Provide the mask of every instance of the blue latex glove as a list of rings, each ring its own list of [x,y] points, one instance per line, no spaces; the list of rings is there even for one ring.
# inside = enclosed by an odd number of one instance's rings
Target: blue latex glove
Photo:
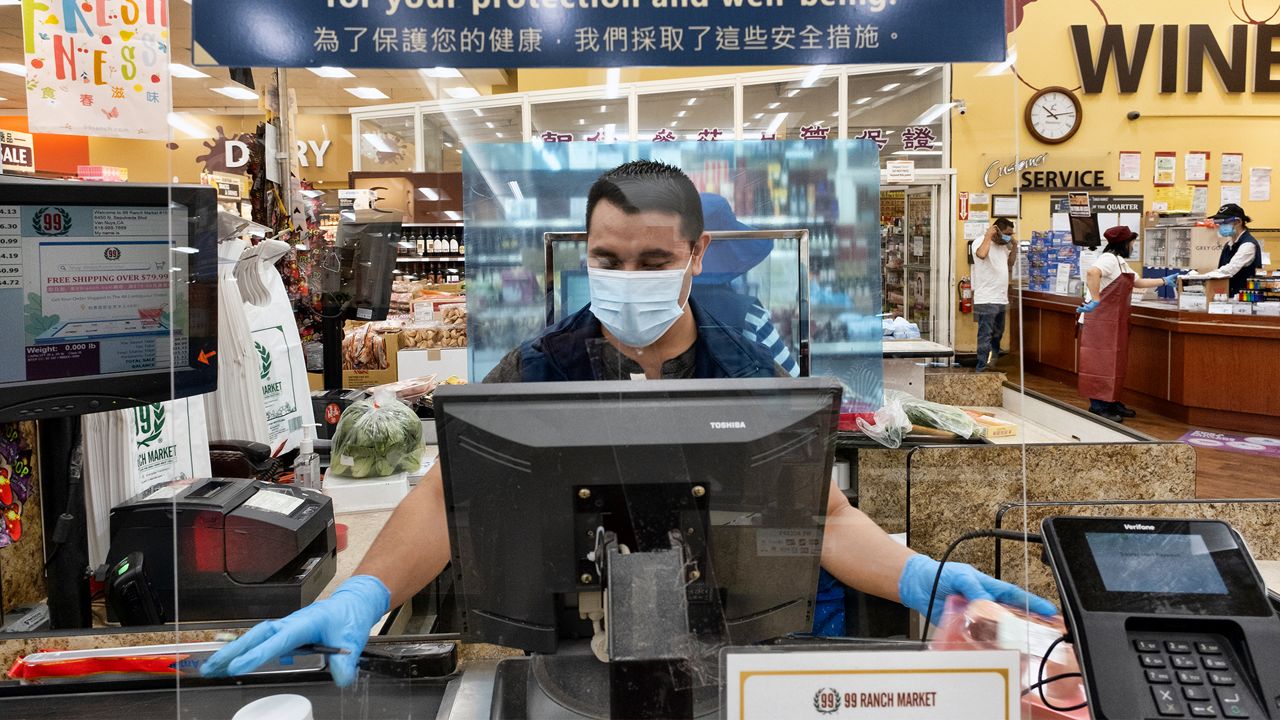
[[[1181,275],[1178,273],[1174,273],[1163,278],[1165,285],[1169,287],[1175,287],[1177,278]]]
[[[978,571],[968,564],[948,562],[943,571],[934,602],[930,623],[938,624],[947,597],[957,593],[970,600],[991,600],[1015,607],[1028,608],[1032,612],[1048,616],[1057,615],[1056,607],[1047,600],[1031,594],[1012,584],[993,578]],[[916,554],[907,561],[899,581],[899,593],[902,604],[923,615],[926,611],[939,563],[926,555]]]
[[[1076,310],[1077,313],[1089,313],[1094,311],[1100,304],[1098,300],[1092,300],[1085,303]]]
[[[338,687],[350,685],[355,678],[358,659],[374,625],[389,609],[390,592],[379,579],[362,574],[348,579],[327,599],[316,602],[281,619],[262,622],[209,658],[201,668],[201,674],[207,677],[218,677],[246,673],[305,644],[316,643],[348,650],[349,654],[337,654],[328,656],[328,668]]]

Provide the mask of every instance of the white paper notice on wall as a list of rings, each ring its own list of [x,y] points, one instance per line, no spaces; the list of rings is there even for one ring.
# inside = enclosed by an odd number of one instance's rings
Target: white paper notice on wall
[[[1220,188],[1220,205],[1231,204],[1239,204],[1242,199],[1242,186],[1238,185],[1222,185]]]
[[[1202,216],[1207,214],[1208,196],[1208,186],[1195,186],[1193,189],[1193,195],[1191,211],[1193,215]]]
[[[857,717],[863,720],[920,720],[940,718],[951,720],[1013,720],[1020,717],[1018,651],[959,651],[937,652],[877,651],[788,651],[775,648],[726,648],[721,655],[722,676],[726,686],[724,718],[739,720],[815,717]]]
[[[1271,167],[1251,167],[1249,175],[1249,200],[1252,202],[1264,202],[1270,200],[1271,192]]]
[[[1208,180],[1208,167],[1209,153],[1200,151],[1190,151],[1184,157],[1184,169],[1186,182],[1203,182]]]
[[[986,230],[987,224],[984,222],[971,222],[964,223],[964,240],[975,240],[982,237]]]
[[[1243,154],[1239,153],[1224,153],[1221,157],[1221,173],[1220,180],[1223,182],[1241,182],[1243,178]]]
[[[1137,152],[1119,152],[1119,165],[1118,180],[1123,181],[1137,181],[1141,179],[1141,153]]]

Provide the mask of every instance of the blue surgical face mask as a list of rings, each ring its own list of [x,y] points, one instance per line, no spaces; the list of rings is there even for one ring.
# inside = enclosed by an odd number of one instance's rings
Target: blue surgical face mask
[[[628,271],[588,268],[589,287],[592,313],[619,341],[631,347],[642,348],[655,343],[685,312],[681,299],[686,274],[692,262],[692,256],[684,269],[653,271]]]
[[[1218,225],[1218,233],[1221,237],[1228,238],[1234,237],[1235,231],[1235,223],[1223,223]]]
[[[1009,234],[1001,234],[1001,237],[1004,242],[1007,243],[1011,242],[1012,238],[1013,237]]]

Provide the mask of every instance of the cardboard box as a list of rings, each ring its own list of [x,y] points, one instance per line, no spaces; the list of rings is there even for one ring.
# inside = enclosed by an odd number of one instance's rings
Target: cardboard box
[[[437,380],[442,382],[451,375],[467,381],[468,357],[467,348],[438,348],[436,349],[403,349],[398,352],[397,365],[401,380],[436,374]]]
[[[1216,295],[1221,294],[1226,295],[1229,291],[1229,278],[1200,279],[1194,278],[1179,277],[1178,282],[1179,296],[1187,287],[1203,287],[1206,298],[1211,302]]]
[[[398,371],[398,357],[399,350],[398,333],[382,333],[388,362],[388,368],[371,370],[343,370],[343,387],[358,389],[395,382],[399,380]],[[323,373],[308,373],[308,380],[309,388],[313,391],[323,390]]]
[[[1001,420],[978,411],[966,409],[965,413],[972,417],[980,427],[984,436],[988,438],[1018,437],[1018,425],[1007,421]]]

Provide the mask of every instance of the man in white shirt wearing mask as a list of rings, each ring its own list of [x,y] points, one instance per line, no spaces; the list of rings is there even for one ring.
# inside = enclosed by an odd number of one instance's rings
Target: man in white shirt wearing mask
[[[1010,272],[1016,262],[1018,251],[1017,244],[1013,237],[1013,222],[1006,218],[997,218],[974,250],[975,259],[973,268],[974,314],[978,325],[976,371],[981,372],[998,359],[1001,353],[1000,347],[1004,333],[1007,312]]]
[[[710,238],[704,231],[701,201],[693,183],[678,168],[645,160],[627,163],[602,175],[589,190],[586,218],[590,304],[510,352],[485,379],[485,383],[644,378],[722,378],[786,376],[761,345],[746,340],[740,331],[703,312],[689,297],[692,279],[700,273]],[[352,576],[329,597],[282,619],[262,623],[217,653],[201,669],[208,676],[244,673],[303,644],[319,643],[348,651],[328,658],[330,670],[339,686],[354,681],[356,662],[374,624],[390,609],[405,601],[436,577],[450,560],[450,550],[440,464],[436,464],[397,508]],[[834,580],[925,613],[939,564],[893,540],[833,486],[827,511],[821,566]],[[932,618],[936,622],[947,597],[958,593],[970,599],[990,599],[1054,615],[1054,605],[959,562],[943,566]]]

